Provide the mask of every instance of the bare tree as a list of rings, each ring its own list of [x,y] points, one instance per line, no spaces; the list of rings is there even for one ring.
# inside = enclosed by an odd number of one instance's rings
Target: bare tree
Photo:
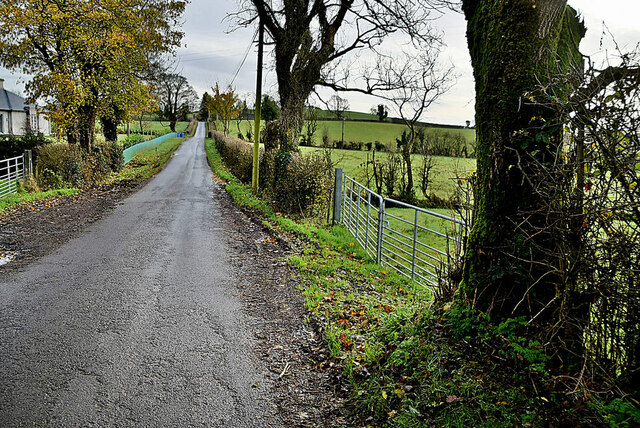
[[[331,111],[336,117],[337,119],[341,120],[345,119],[345,113],[350,107],[348,100],[337,95],[334,95],[329,99],[328,106]]]
[[[359,87],[354,86],[351,73],[342,71],[350,69],[339,66],[342,59],[366,50],[376,53],[379,46],[390,34],[405,33],[415,44],[431,45],[438,42],[438,38],[429,28],[435,8],[450,5],[448,0],[400,0],[391,2],[382,0],[341,0],[337,1],[319,0],[280,1],[264,0],[244,0],[240,12],[234,15],[239,25],[249,25],[259,19],[265,26],[273,51],[282,111],[283,138],[281,150],[294,149],[303,124],[305,102],[318,84],[337,90],[355,90],[371,94],[387,89],[379,84],[371,85],[365,80]]]
[[[389,58],[378,61],[375,71],[368,75],[368,80],[372,85],[384,86],[395,89],[383,92],[380,96],[393,104],[399,115],[408,128],[407,136],[400,141],[400,150],[407,175],[406,186],[402,193],[405,199],[410,200],[414,198],[414,181],[411,156],[414,152],[414,145],[417,134],[417,124],[419,119],[434,102],[452,86],[454,77],[452,68],[440,69],[438,62],[438,51],[435,47],[422,51],[416,55],[405,53],[402,64]]]
[[[160,112],[163,118],[169,121],[171,131],[176,133],[176,125],[181,111],[189,111],[194,109],[198,102],[198,98],[195,91],[184,76],[173,72],[163,72],[158,75],[157,80],[157,84]]]
[[[548,203],[538,210],[547,221],[543,223],[526,221],[529,236],[546,236],[553,245],[537,248],[546,269],[557,279],[559,307],[563,310],[556,310],[553,321],[554,329],[549,329],[548,335],[553,338],[559,337],[563,358],[599,372],[604,372],[627,392],[638,394],[640,382],[640,333],[637,327],[640,320],[640,284],[637,280],[640,273],[640,155],[640,51],[620,55],[619,64],[597,68],[591,65],[584,76],[584,82],[574,91],[566,102],[559,101],[567,77],[559,76],[540,90],[544,97],[532,92],[533,97],[547,108],[552,109],[569,118],[565,126],[569,133],[553,163],[536,163],[535,175],[526,178],[535,182],[535,192]]]

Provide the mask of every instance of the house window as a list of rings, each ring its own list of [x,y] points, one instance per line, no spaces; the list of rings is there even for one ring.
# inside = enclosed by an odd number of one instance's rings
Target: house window
[[[4,133],[4,115],[2,114],[0,114],[0,133]]]
[[[38,118],[37,114],[31,114],[30,117],[31,124],[31,128],[34,132],[38,132],[39,129],[38,124]]]

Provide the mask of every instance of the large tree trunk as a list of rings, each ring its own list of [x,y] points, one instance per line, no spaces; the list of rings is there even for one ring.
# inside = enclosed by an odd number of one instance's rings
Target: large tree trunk
[[[276,50],[276,66],[281,107],[281,116],[278,122],[280,129],[280,151],[286,152],[296,150],[304,123],[304,105],[320,77],[321,62],[307,62],[305,68],[297,68],[293,62],[296,57],[295,51],[290,51],[291,46],[286,46]]]
[[[553,156],[562,140],[562,119],[556,111],[528,100],[527,93],[549,81],[549,76],[558,72],[558,63],[564,71],[581,65],[577,45],[585,30],[578,21],[574,10],[566,6],[566,0],[463,0],[463,11],[468,22],[467,35],[476,85],[476,123],[478,184],[477,188],[475,222],[468,239],[464,267],[464,275],[459,297],[479,309],[500,316],[519,314],[535,315],[553,301],[559,290],[540,249],[552,245],[545,234],[536,235],[533,231],[545,221],[536,213],[546,202],[534,191],[533,160],[543,162]]]
[[[90,106],[87,106],[80,108],[79,113],[78,138],[78,142],[81,149],[87,152],[90,150],[94,142],[96,118],[96,109]]]
[[[102,125],[103,133],[106,141],[113,142],[117,142],[118,134],[117,126],[118,126],[117,122],[112,118],[107,116],[105,117],[101,117],[100,120]]]

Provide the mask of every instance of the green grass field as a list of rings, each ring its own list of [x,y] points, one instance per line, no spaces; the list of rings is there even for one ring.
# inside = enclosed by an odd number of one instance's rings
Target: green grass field
[[[344,138],[345,142],[361,142],[365,143],[378,141],[386,145],[392,144],[395,145],[395,140],[400,137],[403,131],[407,129],[406,125],[383,122],[370,122],[350,121],[345,121]],[[322,145],[323,131],[326,129],[330,142],[341,141],[342,137],[342,121],[320,120],[314,138],[314,145]],[[430,127],[427,129],[432,129],[453,134],[462,134],[470,145],[475,141],[475,129],[454,129],[438,127]],[[253,131],[253,121],[242,120],[239,125],[240,132],[246,136],[250,126]],[[231,121],[230,128],[230,134],[237,137],[238,135],[238,126],[237,121]],[[217,129],[222,130],[222,126],[220,123]]]
[[[129,123],[130,129],[133,132],[147,132],[152,131],[157,136],[163,135],[167,133],[171,132],[170,127],[168,121],[142,121],[142,128],[139,121],[133,121]],[[177,122],[176,127],[176,132],[182,132],[186,129],[190,122]],[[121,125],[117,128],[122,131],[126,131],[126,125]]]
[[[433,157],[433,167],[431,172],[432,180],[430,187],[429,193],[434,192],[439,198],[449,198],[453,193],[456,186],[454,178],[456,177],[456,171],[464,171],[475,170],[476,166],[476,160],[467,158]],[[365,180],[364,165],[367,160],[367,155],[371,156],[371,152],[361,151],[333,149],[331,154],[336,167],[343,169],[347,175],[364,184]],[[414,176],[417,177],[418,172],[421,161],[419,155],[412,155]],[[322,149],[309,147],[299,147],[303,153],[319,151]],[[416,187],[416,196],[422,197],[420,190]],[[385,159],[386,153],[378,153],[381,159]]]
[[[344,141],[349,142],[373,142],[378,141],[384,144],[395,143],[395,139],[400,137],[403,131],[407,129],[406,125],[382,122],[363,122],[345,121],[344,132]],[[326,128],[330,141],[340,141],[342,137],[342,121],[318,121],[318,130],[314,136],[315,144],[321,144],[323,133]],[[470,145],[475,139],[475,129],[451,129],[445,128],[431,127],[428,129],[435,129],[453,134],[462,134]]]
[[[460,175],[465,176],[464,171],[475,170],[476,166],[476,160],[471,158],[458,158],[433,156],[433,166],[431,174],[432,180],[428,193],[434,193],[441,198],[449,198],[455,190],[455,183],[456,171],[463,171]],[[342,168],[346,174],[363,183],[366,181],[364,166],[367,160],[367,155],[371,156],[372,152],[364,150],[360,151],[354,150],[332,149],[332,158],[337,167]],[[395,141],[395,137],[400,135],[403,129],[402,125],[388,123],[370,122],[346,122],[345,131],[345,140],[347,140],[349,126],[353,136],[373,136],[377,139],[386,138],[390,141]],[[331,121],[323,121],[319,123],[331,126],[328,131],[331,139],[333,133],[340,133],[341,122]],[[470,129],[450,130],[463,133],[468,141],[475,138],[475,129]],[[421,161],[419,155],[412,155],[413,163],[414,177],[417,177]],[[253,123],[245,120],[240,122],[240,129],[242,133],[246,133],[248,129]],[[232,121],[229,132],[233,136],[237,136],[238,130],[236,122]],[[323,150],[319,148],[300,146],[300,150],[304,153]],[[377,153],[383,161],[386,157],[386,153]],[[422,199],[421,191],[416,187],[416,195]],[[321,139],[321,129],[319,126],[318,139]],[[218,129],[222,129],[221,124]]]

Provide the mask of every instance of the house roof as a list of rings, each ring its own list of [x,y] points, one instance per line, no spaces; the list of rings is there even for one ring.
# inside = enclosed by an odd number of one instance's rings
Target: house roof
[[[26,103],[25,99],[18,95],[4,89],[0,89],[0,111],[24,111],[25,107],[31,106]]]

